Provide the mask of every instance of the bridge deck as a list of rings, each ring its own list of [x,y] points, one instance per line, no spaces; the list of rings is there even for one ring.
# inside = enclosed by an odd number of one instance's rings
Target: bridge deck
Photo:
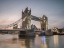
[[[17,29],[0,29],[0,31],[25,31],[27,30]],[[40,32],[42,30],[35,30],[35,32]],[[30,30],[30,29],[29,28],[29,30]]]

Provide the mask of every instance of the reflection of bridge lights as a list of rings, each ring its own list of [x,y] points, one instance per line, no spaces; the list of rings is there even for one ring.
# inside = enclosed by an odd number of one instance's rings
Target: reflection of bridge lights
[[[47,48],[46,40],[46,36],[44,36],[40,39],[42,39],[44,44],[43,43],[43,48]]]
[[[46,36],[44,36],[40,39],[44,42],[44,45],[46,45]]]
[[[55,35],[54,38],[54,45],[58,46],[58,35]]]

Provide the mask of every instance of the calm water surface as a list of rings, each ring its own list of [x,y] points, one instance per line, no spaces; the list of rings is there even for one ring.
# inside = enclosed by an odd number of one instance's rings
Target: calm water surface
[[[23,38],[19,39],[18,36],[19,35],[14,35],[6,34],[4,35],[0,34],[0,48],[64,48],[64,35],[60,35],[48,36],[37,36],[37,34],[35,38],[30,38],[32,37],[28,38]],[[15,41],[14,39],[15,37]]]

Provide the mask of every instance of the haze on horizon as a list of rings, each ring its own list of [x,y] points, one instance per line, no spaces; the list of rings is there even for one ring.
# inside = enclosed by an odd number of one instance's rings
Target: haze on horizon
[[[0,26],[2,26],[10,24],[16,21],[22,17],[22,8],[24,11],[27,5],[30,10],[31,7],[31,14],[38,17],[43,17],[41,16],[45,15],[49,18],[48,19],[49,28],[58,27],[59,28],[63,28],[64,26],[64,1],[62,0],[0,0]],[[32,21],[31,24],[33,24],[37,26],[39,29],[40,27],[40,22],[36,21]]]

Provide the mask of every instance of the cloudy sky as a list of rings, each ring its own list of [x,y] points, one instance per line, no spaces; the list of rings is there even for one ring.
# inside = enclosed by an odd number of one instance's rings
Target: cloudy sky
[[[63,28],[64,26],[64,1],[62,0],[0,0],[0,26],[7,25],[12,23],[16,21],[22,17],[22,13],[21,13],[23,8],[24,11],[27,5],[29,10],[31,7],[31,12],[32,10],[31,14],[38,17],[43,17],[41,16],[45,15],[49,18],[48,19],[49,28],[58,27],[59,28]],[[39,29],[40,27],[40,22],[36,21],[32,21],[31,24],[35,24]]]

